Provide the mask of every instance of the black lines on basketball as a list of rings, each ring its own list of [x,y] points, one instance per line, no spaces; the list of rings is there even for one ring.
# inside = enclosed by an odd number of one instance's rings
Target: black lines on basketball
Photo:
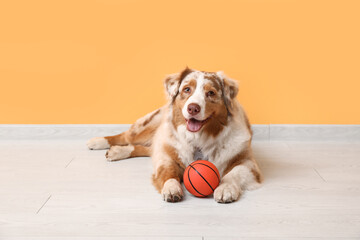
[[[191,169],[195,170],[197,173],[198,174],[199,174],[199,175],[208,185],[212,190],[213,192],[214,190],[210,184],[204,177],[201,173],[199,173],[196,169],[193,165],[190,165]]]
[[[197,160],[188,166],[185,170],[183,178],[184,184],[187,190],[195,196],[200,197],[205,197],[211,195],[214,191],[220,182],[220,178],[219,173],[215,165],[208,161],[204,160]]]
[[[214,172],[217,177],[219,182],[220,182],[220,177],[216,171],[211,167],[208,165],[201,163],[194,163],[196,164],[191,164],[191,166],[194,166],[199,164],[205,166],[209,168]]]
[[[193,184],[190,177],[190,170],[189,168],[187,172],[188,174],[188,179],[193,189],[199,194],[205,197],[207,196],[203,194],[198,191]],[[190,165],[189,165],[190,167],[192,166]]]

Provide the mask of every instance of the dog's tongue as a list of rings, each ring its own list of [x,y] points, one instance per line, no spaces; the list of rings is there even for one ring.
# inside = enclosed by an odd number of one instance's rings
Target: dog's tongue
[[[189,119],[187,122],[187,130],[191,131],[192,132],[196,132],[200,130],[202,126],[202,122],[194,119]]]

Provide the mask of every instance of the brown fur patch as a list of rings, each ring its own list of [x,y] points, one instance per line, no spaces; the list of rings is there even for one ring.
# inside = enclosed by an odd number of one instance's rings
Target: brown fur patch
[[[223,129],[228,123],[228,116],[226,108],[222,105],[218,105],[212,106],[211,104],[207,103],[206,108],[207,116],[213,115],[209,121],[204,125],[203,130],[205,132],[210,136],[216,137]]]
[[[159,109],[151,115],[148,119],[146,119],[142,125],[145,126],[152,121],[153,118],[160,113],[160,109]]]
[[[254,176],[255,180],[259,183],[263,182],[262,181],[262,177],[260,173],[256,170],[255,169],[251,169],[251,171]]]
[[[174,74],[170,76],[167,77],[164,82],[165,82],[165,87],[168,93],[170,94],[169,91],[170,87],[174,85],[175,84],[177,85],[177,89],[175,94],[174,95],[172,99],[173,102],[174,100],[179,93],[179,88],[183,79],[189,74],[193,72],[193,70],[187,67],[185,69],[178,74]]]
[[[233,80],[225,78],[223,79],[224,85],[225,96],[226,95],[227,95],[232,99],[236,97],[238,92],[238,88],[237,83]]]
[[[207,83],[209,84],[205,84],[204,89],[205,93],[205,97],[208,97],[209,100],[214,101],[219,101],[221,99],[221,95],[218,94],[221,93],[220,89],[211,84]],[[213,91],[215,94],[214,96],[206,95],[209,91]]]
[[[240,164],[244,163],[244,161],[252,159],[252,154],[250,146],[250,141],[248,144],[248,147],[231,159],[228,164],[224,171],[224,175],[225,175],[229,172],[236,166],[240,165]]]
[[[184,85],[182,89],[179,89],[179,93],[181,98],[185,98],[189,96],[189,93],[187,93],[183,91],[181,91],[187,87],[189,87],[191,89],[190,96],[193,93],[196,88],[197,83],[195,79],[191,79],[188,83]]]
[[[187,100],[192,94],[194,91],[196,87],[196,80],[191,80],[185,87],[189,86],[192,90],[189,94],[182,91],[178,95],[173,101],[172,104],[172,110],[173,108],[172,115],[172,123],[175,129],[177,129],[178,126],[184,124],[186,125],[186,121],[182,113],[182,109],[184,106]]]
[[[186,121],[183,115],[180,107],[175,103],[173,106],[172,117],[172,123],[175,129],[177,129],[178,126],[184,124],[186,125]]]
[[[134,149],[131,153],[130,157],[147,157],[151,156],[151,148],[149,147],[144,146],[140,145],[134,145]]]
[[[225,78],[223,78],[221,82],[220,80],[222,91],[222,95],[224,103],[230,116],[234,114],[234,101],[236,101],[235,97],[237,96],[238,90],[237,82],[236,82],[233,80]]]
[[[215,74],[217,73],[205,73],[205,74],[204,78],[210,80],[213,84],[213,85],[217,90],[221,89],[221,83],[220,85],[221,79]]]
[[[205,92],[213,91],[215,94],[215,96],[206,96],[206,103],[205,116],[212,116],[210,120],[206,123],[203,130],[209,135],[215,137],[219,134],[228,123],[228,112],[222,97],[221,86],[216,82],[215,77],[211,82],[211,84],[205,84],[204,88]]]
[[[173,147],[169,145],[165,144],[164,146],[164,150],[170,157],[180,168],[180,169],[182,172],[184,171],[186,167],[185,166],[182,162],[181,159],[180,159],[176,149]],[[182,179],[182,175],[181,173],[181,177]]]
[[[178,175],[178,170],[176,166],[174,165],[171,165],[167,166],[160,166],[157,170],[156,168],[156,173],[152,175],[152,180],[153,184],[158,191],[159,192],[161,192],[165,182],[170,179],[173,178],[180,182],[180,179]]]
[[[157,128],[161,125],[161,117],[155,118],[158,114],[162,114],[162,108],[155,110],[149,117],[143,117],[139,119],[131,126],[129,130],[117,135],[104,137],[111,146],[118,145],[120,146],[125,145],[144,145],[148,146],[151,145],[152,139],[155,133]]]
[[[249,140],[248,145],[248,147],[243,151],[238,154],[229,161],[228,165],[225,169],[224,171],[224,175],[225,175],[230,172],[233,168],[244,163],[246,161],[251,161],[254,163],[254,167],[250,170],[253,175],[256,182],[261,183],[263,180],[263,178],[256,162],[253,158],[251,149],[250,144],[251,144]]]
[[[125,134],[126,136],[126,132],[124,132],[122,133],[114,136],[110,136],[104,137],[108,142],[111,145],[109,146],[119,145],[119,146],[123,145],[127,145],[129,144],[127,140]]]
[[[132,144],[135,145],[141,145],[150,146],[152,141],[153,136],[154,136],[158,126],[149,126],[142,131],[136,134],[130,133],[128,137],[127,135],[127,141]]]
[[[185,169],[184,165],[179,158],[177,153],[175,149],[169,145],[164,145],[164,150],[170,157],[172,161],[167,164],[168,165],[163,165],[157,168],[155,174],[153,174],[152,178],[153,184],[158,191],[160,192],[163,187],[164,183],[169,179],[173,178],[180,182],[182,181],[183,173]]]
[[[155,134],[157,127],[158,126],[147,126],[149,127],[142,129],[144,130],[138,133],[131,128],[129,130],[118,135],[105,137],[105,138],[111,146],[118,145],[120,146],[132,144],[133,145],[139,145],[150,146],[152,141],[152,139]]]
[[[193,72],[193,70],[187,67],[180,73],[179,78],[180,82],[181,81],[189,74]],[[180,84],[179,85],[180,87]]]

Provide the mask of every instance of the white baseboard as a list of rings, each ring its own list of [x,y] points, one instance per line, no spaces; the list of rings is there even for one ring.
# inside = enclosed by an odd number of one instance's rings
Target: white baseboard
[[[292,124],[270,124],[268,125],[252,125],[254,133],[254,140],[286,141],[360,141],[360,125],[330,125]]]
[[[45,139],[86,139],[97,136],[106,136],[118,134],[128,129],[131,125],[129,124],[62,124],[40,125],[6,124],[0,124],[0,140],[11,140],[32,139],[36,140]],[[256,124],[252,126],[254,134],[253,140],[278,141],[360,141],[360,125],[306,125],[284,124],[276,124],[260,125]]]
[[[132,125],[128,124],[0,124],[0,140],[9,139],[15,140],[18,139],[62,139],[66,138],[71,139],[84,139],[93,137],[98,136],[106,136],[115,135],[127,130]]]

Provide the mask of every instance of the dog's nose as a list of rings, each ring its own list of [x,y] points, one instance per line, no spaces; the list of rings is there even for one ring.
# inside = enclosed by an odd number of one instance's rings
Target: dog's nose
[[[190,105],[189,103],[187,110],[190,115],[195,115],[199,113],[201,109],[201,108],[198,104],[192,103]]]

